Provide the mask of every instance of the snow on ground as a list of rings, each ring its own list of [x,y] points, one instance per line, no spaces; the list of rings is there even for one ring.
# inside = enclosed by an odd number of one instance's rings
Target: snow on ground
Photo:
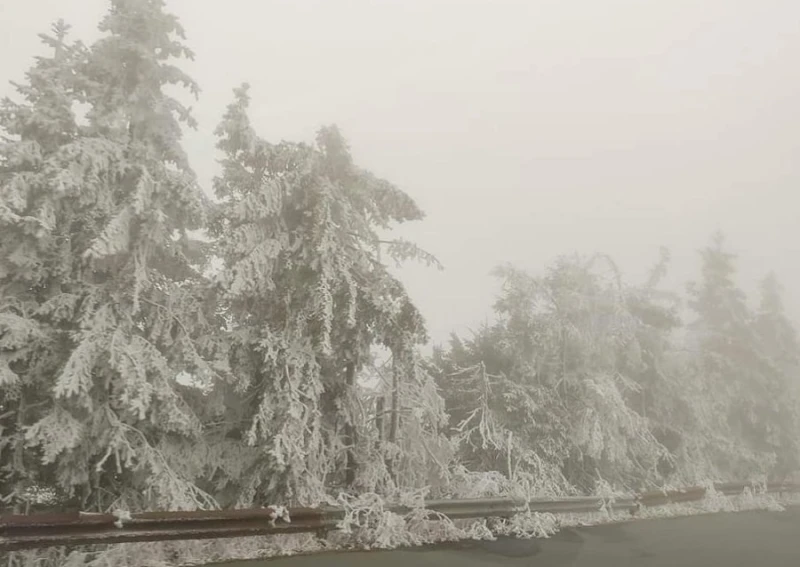
[[[113,545],[102,559],[104,565],[148,567],[174,567],[178,565],[201,565],[239,559],[257,559],[345,550],[390,549],[468,539],[493,539],[497,536],[506,535],[524,538],[548,537],[563,528],[713,513],[764,510],[778,511],[789,505],[800,505],[800,495],[779,495],[757,494],[747,491],[741,495],[732,497],[712,493],[701,502],[672,504],[639,510],[634,516],[626,511],[604,511],[586,514],[520,514],[507,521],[492,519],[451,521],[423,510],[415,510],[404,516],[385,511],[378,505],[374,510],[354,509],[340,530],[332,530],[323,539],[311,534],[294,534],[221,540]],[[81,554],[81,559],[91,559],[92,554]],[[362,512],[357,521],[355,512]]]

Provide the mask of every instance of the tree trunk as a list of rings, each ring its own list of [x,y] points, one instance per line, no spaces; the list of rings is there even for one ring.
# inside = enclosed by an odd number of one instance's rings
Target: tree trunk
[[[385,397],[381,396],[376,401],[376,409],[375,424],[377,432],[378,440],[378,446],[380,447],[384,440],[384,423],[385,401]]]
[[[402,361],[402,356],[400,352],[393,354],[391,411],[391,418],[388,442],[396,444],[400,425],[400,414],[399,410],[400,386],[401,375],[403,366]]]
[[[347,419],[344,428],[345,443],[348,447],[346,455],[345,476],[345,480],[346,486],[351,487],[355,482],[357,470],[357,462],[355,452],[355,447],[357,443],[357,433],[352,423],[351,419]],[[354,355],[350,362],[347,363],[345,372],[346,388],[346,395],[352,395],[354,391],[356,368],[357,364]]]
[[[388,439],[388,443],[397,443],[400,426],[400,383],[403,370],[403,351],[398,348],[394,348],[392,354],[392,381],[390,423]],[[393,458],[387,461],[387,468],[392,479],[396,482],[396,478]]]

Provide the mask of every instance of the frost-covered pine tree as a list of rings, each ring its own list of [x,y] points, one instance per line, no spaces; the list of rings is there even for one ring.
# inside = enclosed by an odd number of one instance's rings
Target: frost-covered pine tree
[[[185,371],[201,383],[219,370],[206,362],[200,340],[208,329],[199,274],[188,254],[188,231],[204,226],[205,202],[180,143],[182,123],[193,125],[188,109],[164,92],[167,86],[178,84],[197,94],[196,84],[171,62],[192,55],[181,43],[183,32],[176,18],[166,13],[161,0],[112,0],[110,10],[99,26],[104,35],[68,71],[74,98],[85,104],[86,116],[76,123],[70,101],[63,101],[62,135],[43,134],[53,147],[45,155],[42,149],[30,150],[37,160],[32,173],[22,170],[3,174],[3,188],[20,216],[43,215],[46,222],[25,221],[39,232],[28,247],[48,245],[47,254],[30,258],[31,270],[58,274],[58,281],[36,295],[27,292],[27,319],[32,328],[43,325],[58,328],[46,367],[17,363],[16,381],[37,385],[45,398],[38,421],[26,427],[26,441],[54,471],[54,480],[60,489],[79,498],[83,509],[104,509],[110,506],[177,508],[211,504],[211,499],[194,486],[204,464],[191,449],[201,440],[202,428],[190,402],[197,394],[176,380]],[[11,357],[19,357],[23,332],[34,333],[22,327],[12,331]],[[16,132],[22,143],[42,145],[29,128]],[[28,208],[37,199],[47,206],[44,213]],[[12,265],[5,278],[26,272]],[[44,113],[30,107],[31,123]]]
[[[760,283],[760,302],[755,316],[754,327],[764,379],[762,392],[765,394],[758,409],[763,423],[763,441],[768,448],[776,452],[777,458],[775,474],[779,478],[796,472],[800,464],[800,380],[800,345],[795,327],[785,312],[781,286],[775,274],[770,272]]]
[[[702,265],[700,280],[689,285],[689,305],[697,316],[691,326],[693,342],[690,347],[697,353],[692,362],[694,386],[687,398],[698,403],[697,414],[705,417],[695,428],[704,431],[706,453],[715,464],[719,475],[740,478],[747,475],[767,472],[772,465],[775,457],[763,444],[762,417],[756,409],[763,390],[763,375],[752,325],[753,317],[748,307],[745,294],[735,283],[735,255],[726,249],[724,235],[716,232],[710,245],[701,250]]]
[[[658,484],[689,485],[697,482],[696,467],[685,468],[686,460],[680,460],[686,453],[687,437],[694,438],[698,433],[692,429],[693,405],[687,405],[685,383],[685,369],[680,358],[676,353],[676,336],[682,329],[683,322],[680,317],[681,298],[679,294],[663,289],[661,285],[669,267],[670,255],[667,249],[662,247],[658,261],[653,267],[643,285],[626,287],[626,306],[633,318],[636,340],[628,343],[625,348],[629,353],[624,362],[622,371],[636,382],[636,387],[629,394],[631,406],[647,419],[649,427],[654,436],[669,452],[658,460]]]
[[[379,261],[381,246],[396,258],[418,251],[406,242],[381,242],[377,232],[395,223],[422,218],[422,212],[407,195],[354,164],[344,139],[335,127],[321,128],[315,144],[267,142],[256,135],[248,119],[249,92],[246,85],[238,90],[217,131],[220,150],[224,153],[223,172],[214,185],[221,204],[211,225],[225,266],[221,282],[231,319],[231,368],[240,381],[231,389],[230,422],[237,424],[230,433],[252,448],[250,464],[241,470],[239,502],[280,498],[309,503],[321,497],[327,488],[353,484],[360,473],[358,447],[365,445],[358,437],[361,404],[357,403],[357,375],[369,358],[373,344],[410,349],[425,336],[422,319],[400,284]]]
[[[483,328],[471,341],[453,340],[450,351],[439,353],[442,385],[462,443],[462,455],[479,470],[501,470],[511,477],[527,480],[537,490],[594,492],[606,483],[632,491],[657,479],[657,465],[666,452],[649,429],[646,417],[637,411],[642,348],[651,331],[639,312],[630,309],[635,295],[623,285],[617,268],[607,257],[562,257],[539,278],[509,266],[496,270],[502,287],[494,308],[499,320],[494,325]],[[639,304],[650,300],[639,296]]]
[[[52,26],[52,34],[39,36],[52,51],[49,57],[40,57],[26,75],[26,83],[14,84],[19,100],[4,99],[0,112],[0,257],[0,498],[12,505],[22,504],[36,487],[53,486],[52,467],[42,467],[39,454],[25,447],[25,429],[53,410],[51,390],[53,381],[71,347],[69,337],[73,313],[67,308],[59,307],[58,299],[63,289],[69,289],[73,284],[68,254],[70,215],[67,204],[68,196],[63,189],[63,152],[81,136],[72,107],[81,99],[75,70],[85,62],[86,52],[81,43],[67,43],[68,26],[61,20]]]

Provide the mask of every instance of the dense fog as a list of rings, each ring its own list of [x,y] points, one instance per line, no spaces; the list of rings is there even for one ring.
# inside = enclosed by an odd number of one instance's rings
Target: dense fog
[[[0,273],[0,497],[6,510],[135,511],[345,503],[357,510],[415,498],[539,497],[620,494],[722,481],[780,481],[795,478],[800,459],[800,352],[794,325],[800,316],[800,200],[798,196],[800,4],[792,2],[573,2],[407,0],[403,2],[116,0],[31,0],[0,5]],[[102,554],[69,559],[79,564],[124,559]],[[66,557],[55,552],[26,559],[56,563]]]

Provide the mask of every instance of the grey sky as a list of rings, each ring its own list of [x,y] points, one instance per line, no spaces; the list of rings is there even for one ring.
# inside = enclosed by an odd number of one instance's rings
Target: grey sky
[[[401,275],[427,318],[434,339],[443,340],[451,330],[464,332],[488,314],[495,288],[489,269],[506,260],[535,272],[560,253],[601,251],[612,255],[631,278],[640,278],[657,257],[659,245],[669,246],[675,259],[671,279],[676,286],[697,275],[697,250],[720,228],[741,257],[741,283],[749,292],[762,273],[774,268],[786,287],[794,316],[800,316],[800,67],[800,2],[793,0],[232,0],[224,1],[168,0],[168,5],[181,19],[197,58],[187,69],[204,89],[195,111],[201,130],[186,137],[193,164],[206,186],[216,170],[212,131],[240,81],[252,83],[253,118],[263,137],[310,140],[320,124],[336,122],[348,137],[358,163],[391,180],[412,195],[428,213],[428,219],[402,232],[442,259],[446,272],[410,266]],[[0,0],[0,80],[20,78],[40,48],[36,35],[60,16],[73,24],[76,36],[90,42],[107,3],[103,0]]]

